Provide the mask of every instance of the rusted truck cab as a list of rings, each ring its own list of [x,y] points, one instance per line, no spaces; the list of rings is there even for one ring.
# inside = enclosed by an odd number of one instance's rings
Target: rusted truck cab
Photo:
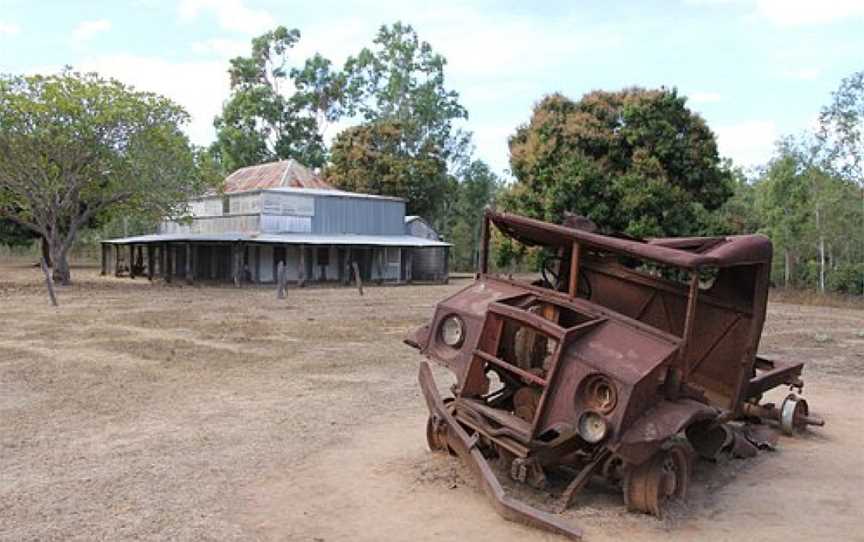
[[[489,464],[495,461],[514,479],[542,488],[552,470],[567,471],[575,475],[560,497],[559,509],[567,508],[592,475],[601,475],[622,483],[626,505],[631,510],[661,515],[668,500],[685,496],[693,453],[688,439],[706,454],[729,437],[722,424],[743,417],[764,416],[792,428],[818,422],[808,415],[806,402],[793,395],[779,408],[759,404],[763,392],[778,385],[801,387],[802,365],[765,360],[756,356],[766,311],[772,245],[761,235],[640,240],[606,235],[488,210],[484,217],[480,264],[474,283],[438,304],[432,321],[406,340],[431,360],[451,370],[457,379],[450,398],[441,398],[427,363],[421,364],[420,381],[430,412],[426,430],[430,449],[453,451],[474,467],[501,514],[577,538],[578,530],[553,516],[506,497]],[[493,229],[517,242],[542,250],[542,273],[536,280],[491,274],[488,265],[490,239]]]

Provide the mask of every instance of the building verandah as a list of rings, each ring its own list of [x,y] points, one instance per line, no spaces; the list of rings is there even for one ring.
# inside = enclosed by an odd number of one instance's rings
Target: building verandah
[[[167,281],[184,281],[188,283],[203,281],[235,283],[276,283],[279,262],[284,263],[287,281],[302,285],[311,282],[347,283],[353,276],[353,263],[356,267],[363,282],[409,283],[416,279],[446,282],[449,247],[446,243],[437,243],[431,246],[413,246],[358,244],[320,244],[261,242],[245,240],[230,240],[150,239],[146,237],[169,237],[165,236],[143,236],[137,240],[133,238],[102,242],[102,275],[157,278]],[[443,251],[443,257],[433,260],[442,262],[430,271],[425,266],[421,276],[414,276],[415,258],[422,258],[423,251]]]

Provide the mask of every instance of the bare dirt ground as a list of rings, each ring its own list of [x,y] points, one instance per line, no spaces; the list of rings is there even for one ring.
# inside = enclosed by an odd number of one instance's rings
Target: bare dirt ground
[[[115,540],[119,539],[356,541],[421,540],[561,540],[499,519],[457,460],[425,451],[425,408],[415,382],[419,355],[401,343],[402,336],[427,320],[436,301],[466,284],[459,280],[447,286],[368,287],[362,299],[354,289],[291,289],[286,301],[277,301],[272,289],[173,286],[97,276],[96,269],[74,269],[75,287],[59,289],[60,309],[50,308],[38,272],[21,261],[0,262],[0,540]],[[747,461],[698,462],[689,500],[663,521],[625,513],[619,490],[596,482],[565,517],[584,528],[587,540],[864,540],[864,398],[864,311],[772,303],[762,346],[763,353],[807,361],[805,396],[829,424],[801,438],[782,438],[778,450]]]

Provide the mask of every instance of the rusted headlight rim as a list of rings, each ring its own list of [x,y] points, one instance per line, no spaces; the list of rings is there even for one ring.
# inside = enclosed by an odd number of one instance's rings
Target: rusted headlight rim
[[[438,331],[438,336],[442,343],[452,348],[458,348],[464,343],[466,327],[462,318],[456,314],[449,314],[441,320]],[[448,340],[448,333],[447,329],[448,325],[455,325],[457,335],[454,340]]]
[[[589,410],[584,412],[579,418],[577,426],[578,433],[582,439],[590,444],[595,444],[601,442],[609,436],[609,426],[605,418],[596,411]]]
[[[579,387],[577,394],[577,400],[585,408],[596,412],[600,414],[608,414],[612,412],[617,405],[618,395],[616,386],[608,377],[600,373],[593,373],[585,378]]]

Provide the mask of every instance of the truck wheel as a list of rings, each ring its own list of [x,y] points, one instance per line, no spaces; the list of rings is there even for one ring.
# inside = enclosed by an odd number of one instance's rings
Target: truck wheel
[[[691,473],[691,453],[686,444],[675,442],[655,455],[644,463],[628,470],[624,480],[624,497],[625,503],[630,511],[652,514],[657,517],[662,517],[667,504],[675,499],[683,499],[686,495]]]
[[[447,450],[446,430],[446,426],[435,417],[430,415],[427,420],[426,429],[426,434],[427,444],[430,450],[434,452]]]
[[[781,406],[780,413],[780,423],[783,433],[790,436],[805,430],[807,424],[806,419],[809,415],[809,407],[806,400],[790,393],[784,400]]]

